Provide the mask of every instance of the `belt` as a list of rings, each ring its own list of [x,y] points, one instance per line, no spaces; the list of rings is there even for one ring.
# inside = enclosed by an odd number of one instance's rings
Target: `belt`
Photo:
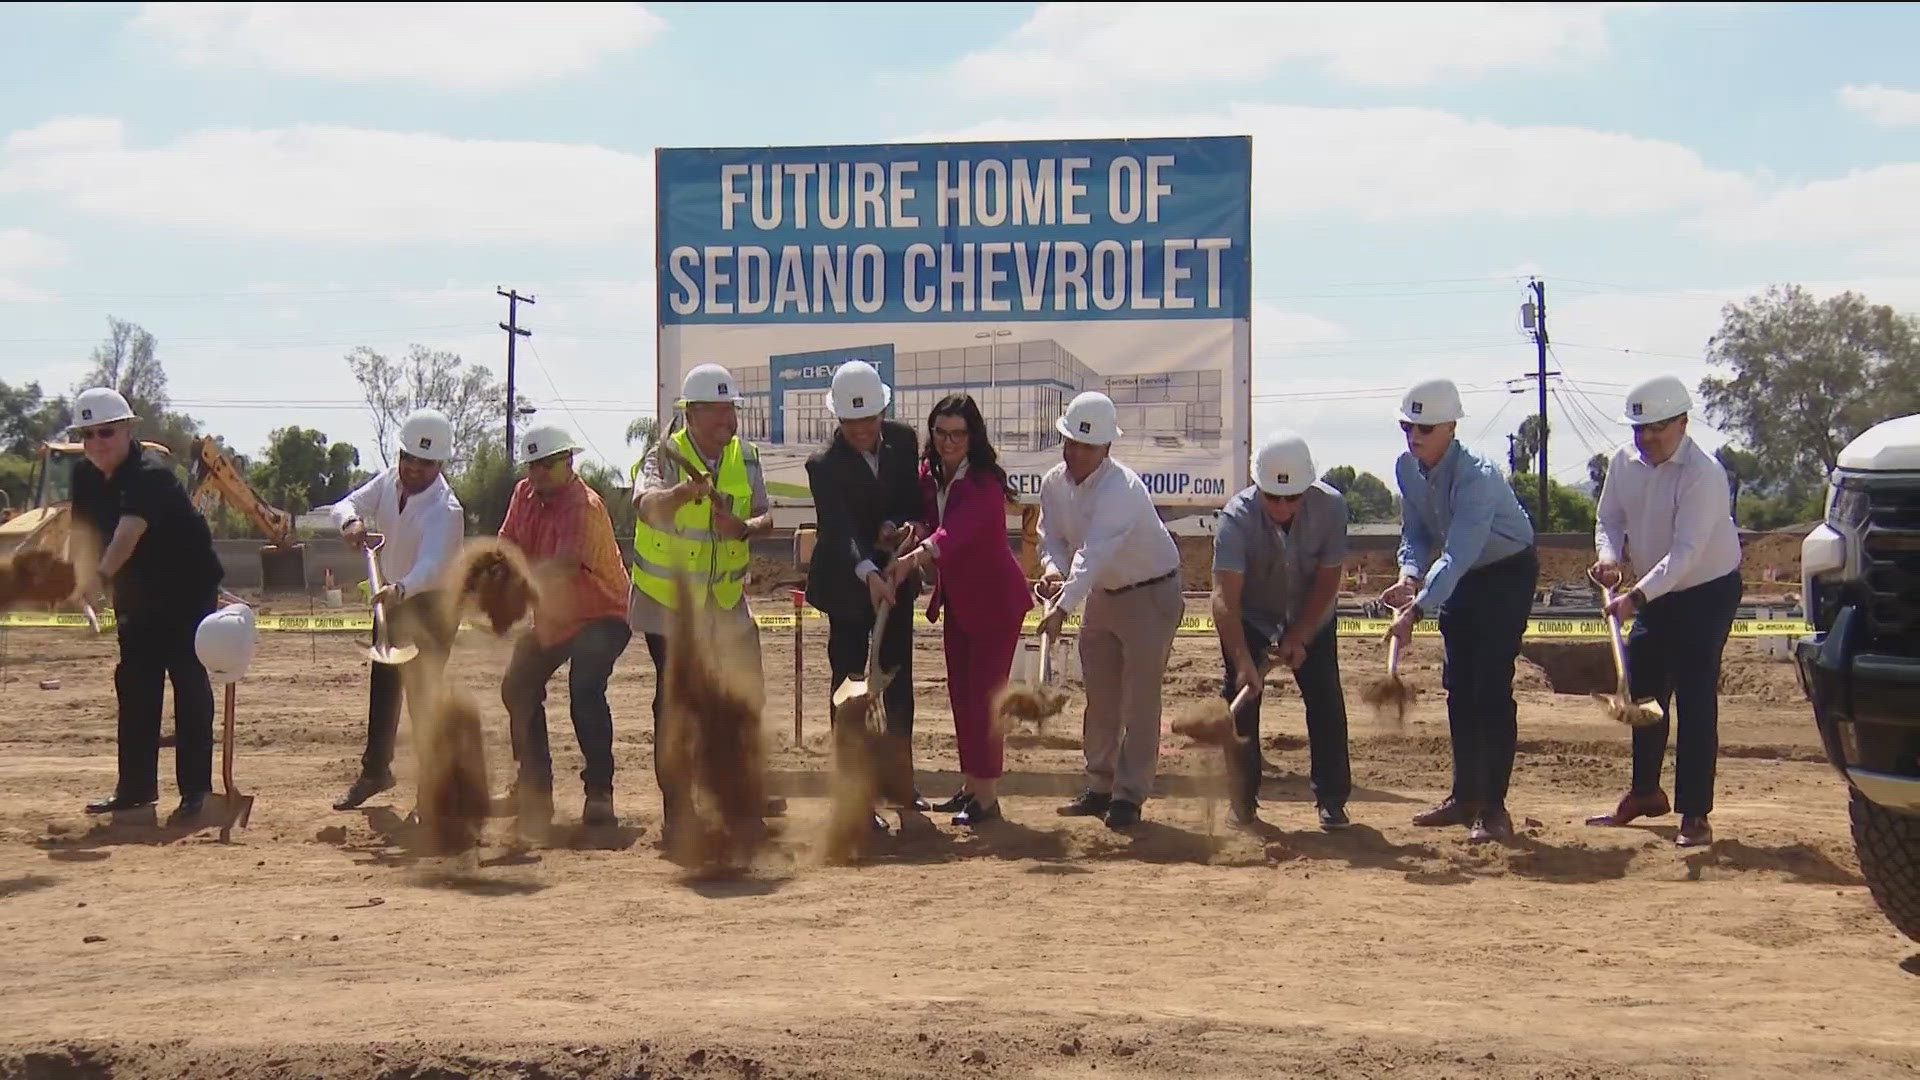
[[[1161,575],[1116,588],[1102,590],[1108,595],[1118,595],[1164,582],[1174,577],[1180,570],[1176,568]]]

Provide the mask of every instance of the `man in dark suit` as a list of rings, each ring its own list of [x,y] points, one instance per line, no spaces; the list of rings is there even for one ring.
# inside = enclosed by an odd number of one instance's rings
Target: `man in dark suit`
[[[811,561],[806,594],[810,604],[829,617],[828,649],[833,689],[865,671],[879,605],[892,604],[879,647],[879,667],[896,673],[883,694],[889,733],[896,737],[910,769],[914,709],[912,675],[914,602],[921,582],[911,577],[896,592],[884,573],[900,540],[905,538],[905,523],[923,518],[918,480],[918,441],[912,426],[882,417],[893,396],[872,364],[854,359],[836,370],[827,398],[840,426],[828,445],[811,456],[806,466],[816,514],[817,542]]]

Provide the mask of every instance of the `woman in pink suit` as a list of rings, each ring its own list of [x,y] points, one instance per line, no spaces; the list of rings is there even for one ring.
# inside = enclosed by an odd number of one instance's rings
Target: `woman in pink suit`
[[[980,411],[971,396],[962,394],[945,396],[932,410],[920,479],[924,502],[923,543],[910,555],[892,562],[888,572],[896,585],[918,568],[938,567],[938,581],[929,604],[929,619],[945,617],[944,644],[949,690],[964,781],[960,792],[934,810],[957,811],[952,823],[965,828],[1001,818],[995,787],[1002,772],[1003,740],[994,734],[991,721],[992,698],[1006,685],[1026,614],[1032,603],[1029,585],[1007,541],[1006,514],[1014,492],[989,440]]]

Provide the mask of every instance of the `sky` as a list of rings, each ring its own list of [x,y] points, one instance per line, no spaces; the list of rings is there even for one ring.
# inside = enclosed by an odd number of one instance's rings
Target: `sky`
[[[626,471],[626,422],[654,410],[654,148],[1237,133],[1253,137],[1254,435],[1283,425],[1305,432],[1321,469],[1345,463],[1389,477],[1401,444],[1391,411],[1406,384],[1444,374],[1467,390],[1461,438],[1498,458],[1533,399],[1534,346],[1517,324],[1528,276],[1546,282],[1552,354],[1551,471],[1566,483],[1585,479],[1587,458],[1627,436],[1615,418],[1628,385],[1667,372],[1696,384],[1723,305],[1789,282],[1920,312],[1920,6],[1707,4],[1076,5],[194,4],[5,6],[0,15],[0,379],[69,391],[113,315],[155,334],[176,405],[244,451],[289,423],[317,428],[379,460],[344,354],[361,344],[395,356],[417,342],[505,372],[504,286],[529,295],[518,382],[543,419],[575,427],[595,457]]]

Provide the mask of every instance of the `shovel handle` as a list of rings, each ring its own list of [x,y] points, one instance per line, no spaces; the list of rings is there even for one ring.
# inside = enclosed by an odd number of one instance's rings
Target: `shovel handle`
[[[1400,662],[1401,643],[1398,637],[1389,638],[1387,661],[1387,672],[1390,677],[1397,676]]]
[[[1040,685],[1045,686],[1051,684],[1051,650],[1052,642],[1049,635],[1041,632],[1038,636],[1040,653],[1038,671],[1038,681]]]
[[[1604,619],[1609,632],[1608,637],[1619,683],[1619,694],[1623,701],[1628,698],[1627,684],[1628,686],[1627,666],[1620,622],[1610,609],[1615,596],[1614,591],[1608,586],[1599,582],[1596,577],[1595,584],[1599,586],[1602,595]]]
[[[889,601],[884,601],[876,607],[874,627],[870,637],[869,655],[867,661],[866,679],[870,682],[878,672],[879,661],[878,656],[887,623],[894,605]]]

